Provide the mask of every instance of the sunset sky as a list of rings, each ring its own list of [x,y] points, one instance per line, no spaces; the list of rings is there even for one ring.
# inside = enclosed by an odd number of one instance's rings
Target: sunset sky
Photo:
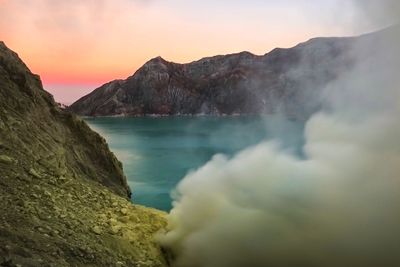
[[[376,25],[354,23],[361,11],[355,8],[351,1],[343,0],[263,0],[102,0],[0,0],[0,38],[25,61],[33,72],[41,76],[46,90],[50,91],[59,102],[69,104],[104,83],[117,78],[125,78],[131,75],[148,60],[159,55],[168,60],[181,63],[189,62],[207,56],[238,52],[246,50],[258,54],[264,54],[276,47],[289,47],[316,36],[335,36],[352,35],[374,30]]]

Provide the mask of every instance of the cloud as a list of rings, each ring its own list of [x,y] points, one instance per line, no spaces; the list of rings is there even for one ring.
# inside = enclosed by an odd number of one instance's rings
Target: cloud
[[[89,53],[94,46],[98,46],[101,38],[112,37],[126,22],[126,17],[133,16],[143,8],[153,1],[136,0],[117,0],[113,1],[103,0],[90,0],[80,1],[76,0],[66,1],[42,0],[5,0],[1,3],[0,16],[0,31],[14,38],[25,38],[31,41],[35,41],[37,45],[52,47],[63,50],[59,52],[68,52],[65,50],[81,51],[79,57]],[[79,49],[75,49],[78,45]]]
[[[398,25],[376,36],[366,36],[354,46],[353,55],[360,60],[355,67],[328,85],[326,91],[327,109],[314,115],[307,123],[305,133],[304,159],[284,152],[273,143],[263,143],[240,153],[232,159],[219,155],[195,172],[188,174],[178,186],[173,209],[169,215],[170,231],[161,237],[161,242],[176,254],[175,266],[208,267],[321,266],[325,267],[348,266],[400,266],[400,257],[398,253],[400,222],[400,143],[398,139],[400,135],[400,78],[398,74],[400,67],[400,31]],[[370,17],[375,21],[397,18],[384,11],[393,7],[388,0],[386,7],[380,6],[380,12],[370,6],[363,6],[362,12],[373,12]]]

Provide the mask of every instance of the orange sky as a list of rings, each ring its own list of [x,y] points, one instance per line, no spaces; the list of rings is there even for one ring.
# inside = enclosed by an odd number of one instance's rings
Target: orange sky
[[[0,0],[0,39],[20,55],[32,71],[40,75],[47,90],[54,94],[57,101],[70,103],[107,81],[132,75],[134,71],[149,59],[159,55],[168,60],[182,63],[193,61],[205,56],[237,52],[245,50],[258,54],[263,54],[276,47],[289,47],[315,36],[350,35],[370,30],[370,25],[359,25],[355,28],[353,22],[357,14],[350,1],[340,0],[283,0],[279,1],[265,0],[205,0],[201,1],[181,0],[51,0]]]

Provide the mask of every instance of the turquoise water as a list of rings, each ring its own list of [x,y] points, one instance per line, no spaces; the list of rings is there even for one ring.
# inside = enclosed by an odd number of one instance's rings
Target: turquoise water
[[[86,118],[86,122],[106,139],[111,149],[123,164],[124,170],[133,193],[133,199],[135,203],[168,211],[172,208],[170,194],[177,184],[190,170],[194,170],[207,162],[216,154],[221,153],[231,156],[243,149],[265,140],[273,139],[278,141],[283,148],[297,154],[301,154],[301,147],[303,143],[303,123],[270,116],[264,117],[248,116],[244,117],[169,117],[153,118],[149,117],[135,118]]]

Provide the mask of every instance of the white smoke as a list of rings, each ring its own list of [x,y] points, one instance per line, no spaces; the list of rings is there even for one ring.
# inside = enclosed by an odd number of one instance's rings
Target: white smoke
[[[326,87],[328,102],[325,110],[315,115],[307,122],[305,133],[304,159],[281,151],[272,141],[245,150],[230,160],[219,154],[201,169],[188,175],[178,186],[175,206],[169,216],[171,229],[162,239],[163,244],[176,254],[175,266],[195,267],[320,266],[327,267],[348,266],[357,267],[400,266],[400,107],[400,74],[399,27],[397,26],[378,34],[363,37],[354,46],[354,53],[359,59],[355,68]],[[380,6],[379,13],[375,18],[382,17],[384,8]]]

